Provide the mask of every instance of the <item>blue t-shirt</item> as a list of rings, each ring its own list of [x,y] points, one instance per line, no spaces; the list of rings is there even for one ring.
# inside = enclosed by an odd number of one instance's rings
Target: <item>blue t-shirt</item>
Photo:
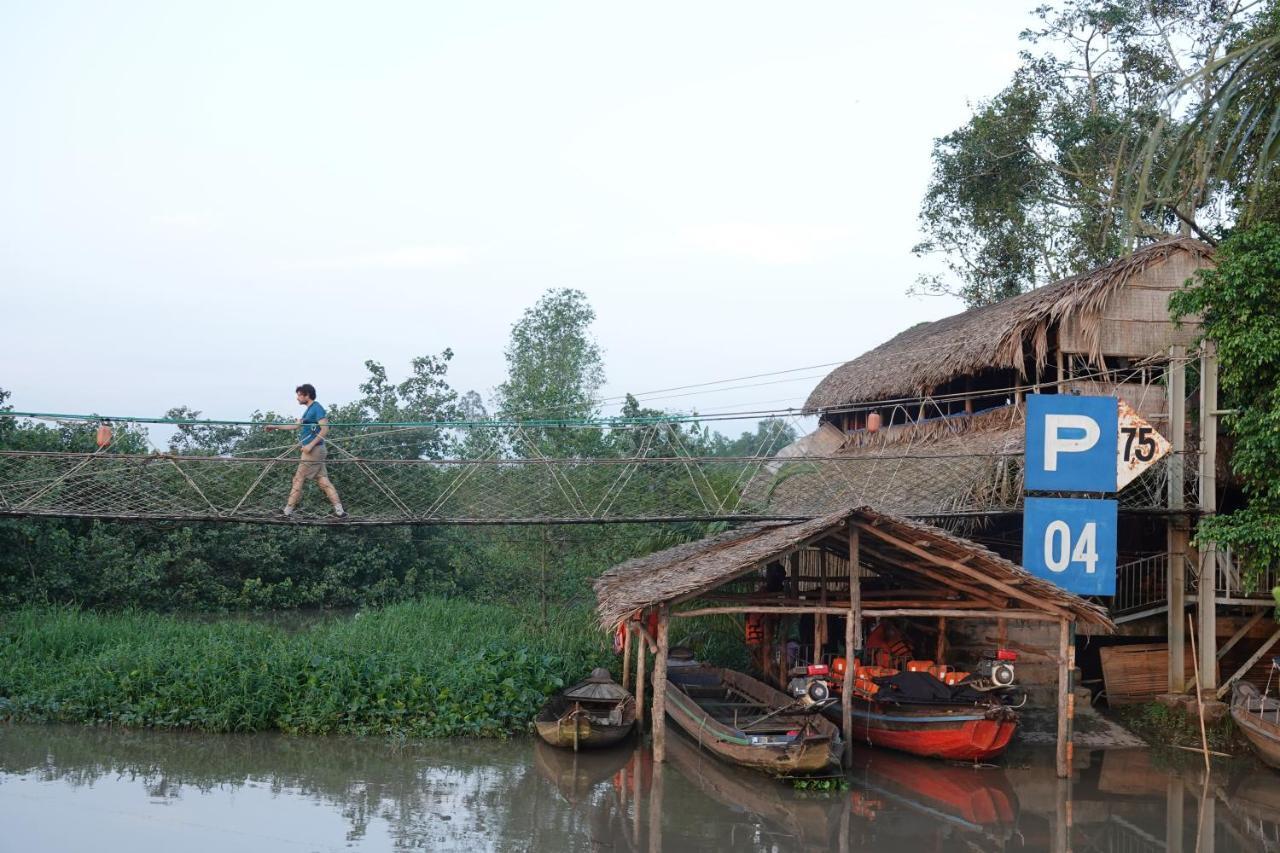
[[[319,421],[326,417],[326,411],[318,402],[313,401],[302,414],[299,443],[303,445],[309,444],[320,432]]]

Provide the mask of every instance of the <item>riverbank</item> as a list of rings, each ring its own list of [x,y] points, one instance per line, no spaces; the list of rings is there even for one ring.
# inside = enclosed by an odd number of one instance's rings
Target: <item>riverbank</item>
[[[563,610],[545,626],[535,609],[445,599],[426,599],[319,622],[299,630],[235,620],[208,622],[147,613],[101,614],[66,608],[29,608],[0,614],[0,720],[187,729],[210,732],[278,731],[295,734],[344,734],[419,737],[471,736],[498,737],[524,730],[544,698],[596,666],[614,662],[593,613],[582,607]]]

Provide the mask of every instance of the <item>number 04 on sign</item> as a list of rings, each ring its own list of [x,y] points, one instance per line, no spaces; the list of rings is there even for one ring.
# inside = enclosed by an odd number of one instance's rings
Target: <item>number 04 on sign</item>
[[[1083,595],[1114,595],[1116,572],[1117,501],[1093,499],[1029,498],[1024,503],[1023,564],[1031,573],[1049,580],[1070,591]]]

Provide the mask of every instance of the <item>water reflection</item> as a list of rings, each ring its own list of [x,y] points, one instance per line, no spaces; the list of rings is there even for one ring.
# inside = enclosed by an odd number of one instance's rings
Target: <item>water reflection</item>
[[[1280,774],[1250,764],[1216,768],[1208,780],[1194,758],[1185,770],[1163,766],[1142,749],[1083,754],[1073,781],[1055,779],[1051,750],[1013,751],[1003,769],[939,764],[883,751],[859,751],[845,791],[801,791],[722,763],[679,734],[669,735],[667,764],[655,766],[641,740],[604,752],[567,753],[530,740],[433,742],[397,748],[382,742],[261,736],[213,736],[53,727],[0,727],[0,849],[257,850],[741,850],[1014,851],[1119,850],[1280,851]]]

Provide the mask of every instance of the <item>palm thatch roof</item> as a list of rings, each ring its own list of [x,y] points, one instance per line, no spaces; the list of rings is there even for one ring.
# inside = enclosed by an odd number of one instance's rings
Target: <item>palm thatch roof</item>
[[[825,443],[820,460],[808,459],[787,447],[765,464],[743,490],[744,504],[765,508],[779,516],[818,517],[849,506],[869,505],[880,511],[917,518],[1015,509],[1022,489],[1023,415],[1021,408],[1008,406],[971,416],[956,416],[883,428],[875,435],[862,431],[847,435],[825,423],[814,435],[825,432],[839,444]]]
[[[1012,369],[1025,376],[1026,370],[1025,351],[1030,348],[1037,363],[1044,364],[1049,351],[1049,331],[1067,317],[1075,317],[1082,323],[1090,356],[1099,360],[1098,335],[1102,310],[1111,296],[1137,276],[1183,251],[1203,260],[1212,257],[1212,247],[1190,238],[1172,238],[1152,244],[1128,256],[1088,272],[1037,289],[1024,294],[936,321],[917,324],[872,350],[832,371],[811,393],[804,407],[811,412],[867,401],[921,397],[950,380],[992,369]]]
[[[820,518],[801,522],[759,523],[629,560],[608,570],[594,584],[602,625],[611,630],[637,611],[663,604],[670,605],[693,600],[805,547],[822,547],[847,556],[847,533],[851,525],[867,532],[865,538],[876,545],[862,550],[859,566],[874,573],[896,574],[901,566],[912,566],[911,571],[940,587],[977,589],[1007,602],[1011,610],[1035,611],[1114,629],[1103,608],[1036,576],[985,547],[932,526],[862,507],[843,509]]]

